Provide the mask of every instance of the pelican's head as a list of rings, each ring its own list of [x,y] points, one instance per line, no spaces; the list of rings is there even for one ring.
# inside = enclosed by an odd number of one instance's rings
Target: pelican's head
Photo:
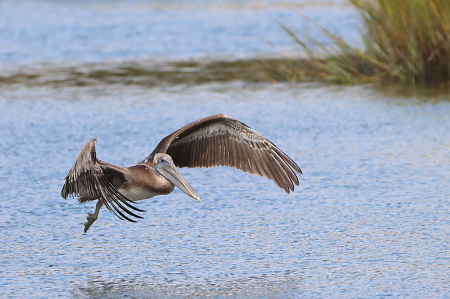
[[[189,184],[184,178],[174,164],[172,159],[169,155],[161,153],[157,153],[154,158],[153,161],[155,173],[161,175],[168,180],[177,186],[181,190],[189,196],[195,199],[200,203],[200,198],[196,192]]]

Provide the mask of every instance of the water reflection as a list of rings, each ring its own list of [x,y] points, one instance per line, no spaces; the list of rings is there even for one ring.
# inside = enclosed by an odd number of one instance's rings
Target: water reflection
[[[0,85],[19,84],[29,86],[49,86],[53,87],[76,86],[91,86],[100,84],[139,85],[147,87],[168,86],[183,84],[195,85],[216,82],[228,82],[236,80],[251,82],[268,81],[269,76],[265,73],[272,71],[266,65],[284,61],[283,59],[250,59],[248,60],[213,61],[185,61],[175,62],[133,61],[117,63],[85,64],[63,67],[49,64],[13,70],[9,74],[5,72],[0,78]]]
[[[386,98],[393,99],[391,100],[401,104],[411,104],[423,102],[428,102],[435,103],[441,101],[448,101],[450,98],[449,96],[450,92],[450,84],[446,82],[442,82],[438,83],[428,83],[425,85],[418,84],[412,85],[407,84],[403,85],[395,84],[374,84],[370,87],[379,94]]]
[[[182,284],[175,278],[162,281],[155,275],[148,277],[137,277],[133,279],[120,279],[116,281],[105,281],[99,277],[90,277],[87,285],[79,287],[72,292],[73,298],[115,298],[120,297],[143,298],[192,298],[207,297],[222,298],[227,297],[252,298],[256,297],[261,298],[287,298],[299,295],[299,290],[301,283],[301,277],[293,271],[287,271],[279,276],[269,277],[267,275],[255,276],[233,280],[232,276],[226,279],[215,278],[200,280],[195,279]],[[180,273],[173,273],[176,275]]]

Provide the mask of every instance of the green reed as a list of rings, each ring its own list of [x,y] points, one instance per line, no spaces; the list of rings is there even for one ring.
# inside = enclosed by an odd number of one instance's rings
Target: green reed
[[[396,81],[417,82],[444,81],[450,79],[450,0],[348,0],[357,9],[362,20],[362,28],[361,33],[363,44],[363,48],[356,48],[345,41],[338,35],[316,24],[333,43],[323,44],[310,37],[301,37],[288,28],[282,25],[283,29],[304,49],[312,64],[321,71],[321,79],[343,83],[382,81]],[[295,76],[295,70],[287,76]],[[317,49],[321,53],[317,56]]]

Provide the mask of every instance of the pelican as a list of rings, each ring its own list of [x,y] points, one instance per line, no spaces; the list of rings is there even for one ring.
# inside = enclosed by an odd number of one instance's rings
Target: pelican
[[[113,165],[96,158],[96,139],[91,140],[84,146],[75,163],[65,178],[61,194],[66,200],[68,196],[78,197],[79,204],[97,200],[95,212],[87,216],[87,221],[84,225],[85,234],[98,218],[100,209],[103,205],[120,219],[132,222],[137,222],[131,217],[144,218],[134,212],[146,212],[129,203],[161,195],[170,194],[176,186],[185,193],[199,202],[201,198],[181,174],[176,167],[187,167],[191,168],[223,166],[232,167],[251,174],[256,174],[272,180],[288,194],[294,190],[294,184],[298,186],[299,182],[294,170],[301,174],[301,170],[297,164],[274,144],[238,120],[224,114],[217,114],[196,121],[185,126],[164,138],[160,142],[150,155],[136,165],[127,168]]]

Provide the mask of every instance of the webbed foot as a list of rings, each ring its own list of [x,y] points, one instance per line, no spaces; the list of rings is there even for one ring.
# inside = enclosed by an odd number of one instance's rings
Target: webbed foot
[[[84,225],[85,229],[84,227],[84,233],[86,233],[91,226],[98,218],[98,213],[97,215],[88,213],[87,220],[88,220]]]
[[[87,220],[88,220],[84,225],[84,232],[85,234],[92,225],[98,218],[99,213],[100,209],[103,204],[100,200],[97,203],[95,212],[92,214],[88,213]]]

